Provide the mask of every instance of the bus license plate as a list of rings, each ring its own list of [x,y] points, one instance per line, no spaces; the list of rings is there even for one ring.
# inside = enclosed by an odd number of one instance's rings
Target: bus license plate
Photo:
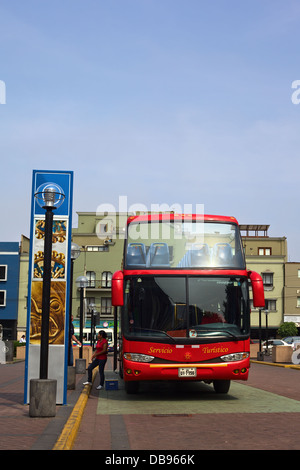
[[[179,368],[178,371],[178,376],[181,377],[196,377],[197,375],[197,369],[195,368],[189,368],[185,367],[183,368]]]

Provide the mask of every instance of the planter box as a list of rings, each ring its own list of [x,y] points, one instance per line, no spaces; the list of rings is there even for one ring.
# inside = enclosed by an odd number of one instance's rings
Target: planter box
[[[91,361],[91,357],[93,353],[92,348],[91,346],[83,346],[82,359],[86,359],[86,361],[87,367]],[[74,364],[76,359],[79,359],[79,355],[80,347],[76,346],[75,346],[73,348]]]
[[[20,346],[16,347],[16,358],[19,359],[24,359],[25,361],[26,351],[26,346]]]
[[[291,346],[273,346],[272,351],[272,361],[276,363],[290,363],[292,362],[291,358],[292,356],[293,350]]]
[[[259,351],[259,343],[252,343],[254,344],[250,344],[250,358],[255,359],[257,358],[257,354]]]

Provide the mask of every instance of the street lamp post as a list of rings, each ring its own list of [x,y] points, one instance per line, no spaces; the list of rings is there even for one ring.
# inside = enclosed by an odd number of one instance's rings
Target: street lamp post
[[[259,350],[257,353],[257,360],[262,361],[264,360],[264,353],[262,350],[262,329],[261,318],[262,310],[260,307],[259,312]]]
[[[61,206],[65,198],[65,196],[59,185],[50,182],[40,185],[34,196],[37,202],[45,211],[44,253],[43,274],[42,307],[41,336],[40,351],[40,368],[39,379],[30,379],[30,398],[29,415],[32,417],[48,417],[55,416],[56,412],[56,397],[57,381],[53,379],[48,379],[49,330],[50,310],[51,276],[52,237],[53,231],[53,210]]]
[[[88,278],[85,276],[79,276],[76,280],[76,284],[77,286],[80,290],[80,341],[82,345],[79,352],[79,358],[82,359],[83,349],[83,307],[84,289],[87,287],[88,283]]]
[[[266,309],[265,311],[266,319],[266,355],[269,355],[268,340],[268,318],[269,310]]]
[[[69,336],[68,357],[68,363],[69,365],[73,365],[73,358],[71,362],[71,350],[72,346],[71,333],[71,328],[72,306],[72,297],[73,279],[74,265],[74,261],[79,257],[81,252],[80,247],[76,243],[72,242],[71,247],[71,262],[70,283],[70,288],[69,309]]]
[[[92,351],[94,348],[94,332],[95,328],[94,319],[94,313],[96,313],[96,306],[94,303],[90,303],[89,306],[89,308],[91,316],[91,331],[90,346],[92,347]]]
[[[51,268],[52,244],[53,220],[53,211],[63,203],[65,196],[61,188],[56,183],[47,183],[40,186],[34,196],[35,196],[37,203],[46,211],[45,216],[44,254],[43,275],[42,308],[41,342],[40,353],[40,379],[47,379],[48,377],[49,326],[50,310]]]

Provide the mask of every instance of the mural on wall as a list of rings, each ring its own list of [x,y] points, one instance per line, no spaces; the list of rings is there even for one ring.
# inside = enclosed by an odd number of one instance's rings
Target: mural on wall
[[[62,243],[66,241],[67,221],[65,220],[53,220],[52,242],[53,244],[58,243],[56,242]],[[35,225],[35,238],[39,240],[44,238],[45,224],[45,220],[41,219],[43,220],[36,220]]]
[[[51,271],[51,279],[65,279],[66,273],[65,267],[67,243],[67,220],[57,220],[53,219],[52,242]],[[35,226],[34,245],[33,249],[34,253],[33,268],[33,279],[43,278],[44,254],[44,232],[45,220],[37,219],[35,222]]]
[[[66,283],[57,281],[58,282],[51,282],[50,299],[49,337],[49,344],[64,344],[65,307],[66,295]],[[37,281],[32,283],[31,302],[30,334],[30,343],[35,344],[40,344],[41,336],[42,308],[42,298],[43,282]]]
[[[59,282],[51,282],[50,303],[49,336],[49,344],[64,344],[65,307],[66,303],[66,280],[67,220],[53,220],[52,239],[51,272],[51,279]],[[40,344],[41,336],[42,310],[42,297],[43,283],[38,281],[43,279],[44,265],[44,241],[45,219],[37,218],[34,222],[33,259],[33,265],[31,299],[30,336],[30,343],[35,344]]]

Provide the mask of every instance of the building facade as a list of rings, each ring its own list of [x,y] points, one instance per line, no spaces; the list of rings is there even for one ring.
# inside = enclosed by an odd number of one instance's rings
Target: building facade
[[[76,279],[80,276],[86,276],[88,280],[88,284],[84,291],[84,323],[87,328],[90,324],[91,311],[98,313],[98,326],[113,326],[113,311],[111,301],[111,282],[113,273],[121,268],[123,254],[124,236],[124,224],[127,218],[126,215],[113,213],[100,216],[94,213],[86,212],[78,212],[78,227],[72,230],[72,239],[80,248],[80,256],[74,261],[73,274],[72,305],[72,312],[74,320],[74,327],[78,326],[79,321],[80,303],[80,294],[79,289],[76,285]]]
[[[20,254],[19,279],[18,302],[18,315],[17,336],[18,341],[24,333],[26,337],[27,314],[28,296],[28,277],[29,261],[30,239],[23,235],[22,234],[20,245]]]
[[[285,267],[287,260],[287,242],[286,237],[269,237],[268,234],[269,225],[241,225],[240,227],[246,259],[247,269],[255,271],[262,275],[263,280],[265,297],[265,309],[256,309],[251,306],[251,333],[253,338],[258,338],[259,320],[260,315],[262,329],[268,328],[270,335],[275,336],[277,331],[283,320],[284,316],[284,301]]]
[[[284,298],[284,322],[294,322],[300,328],[300,262],[287,262],[285,265],[285,275]]]
[[[15,242],[0,242],[0,323],[2,326],[3,340],[16,338],[17,332],[18,310],[18,300],[19,278],[19,243]]]

